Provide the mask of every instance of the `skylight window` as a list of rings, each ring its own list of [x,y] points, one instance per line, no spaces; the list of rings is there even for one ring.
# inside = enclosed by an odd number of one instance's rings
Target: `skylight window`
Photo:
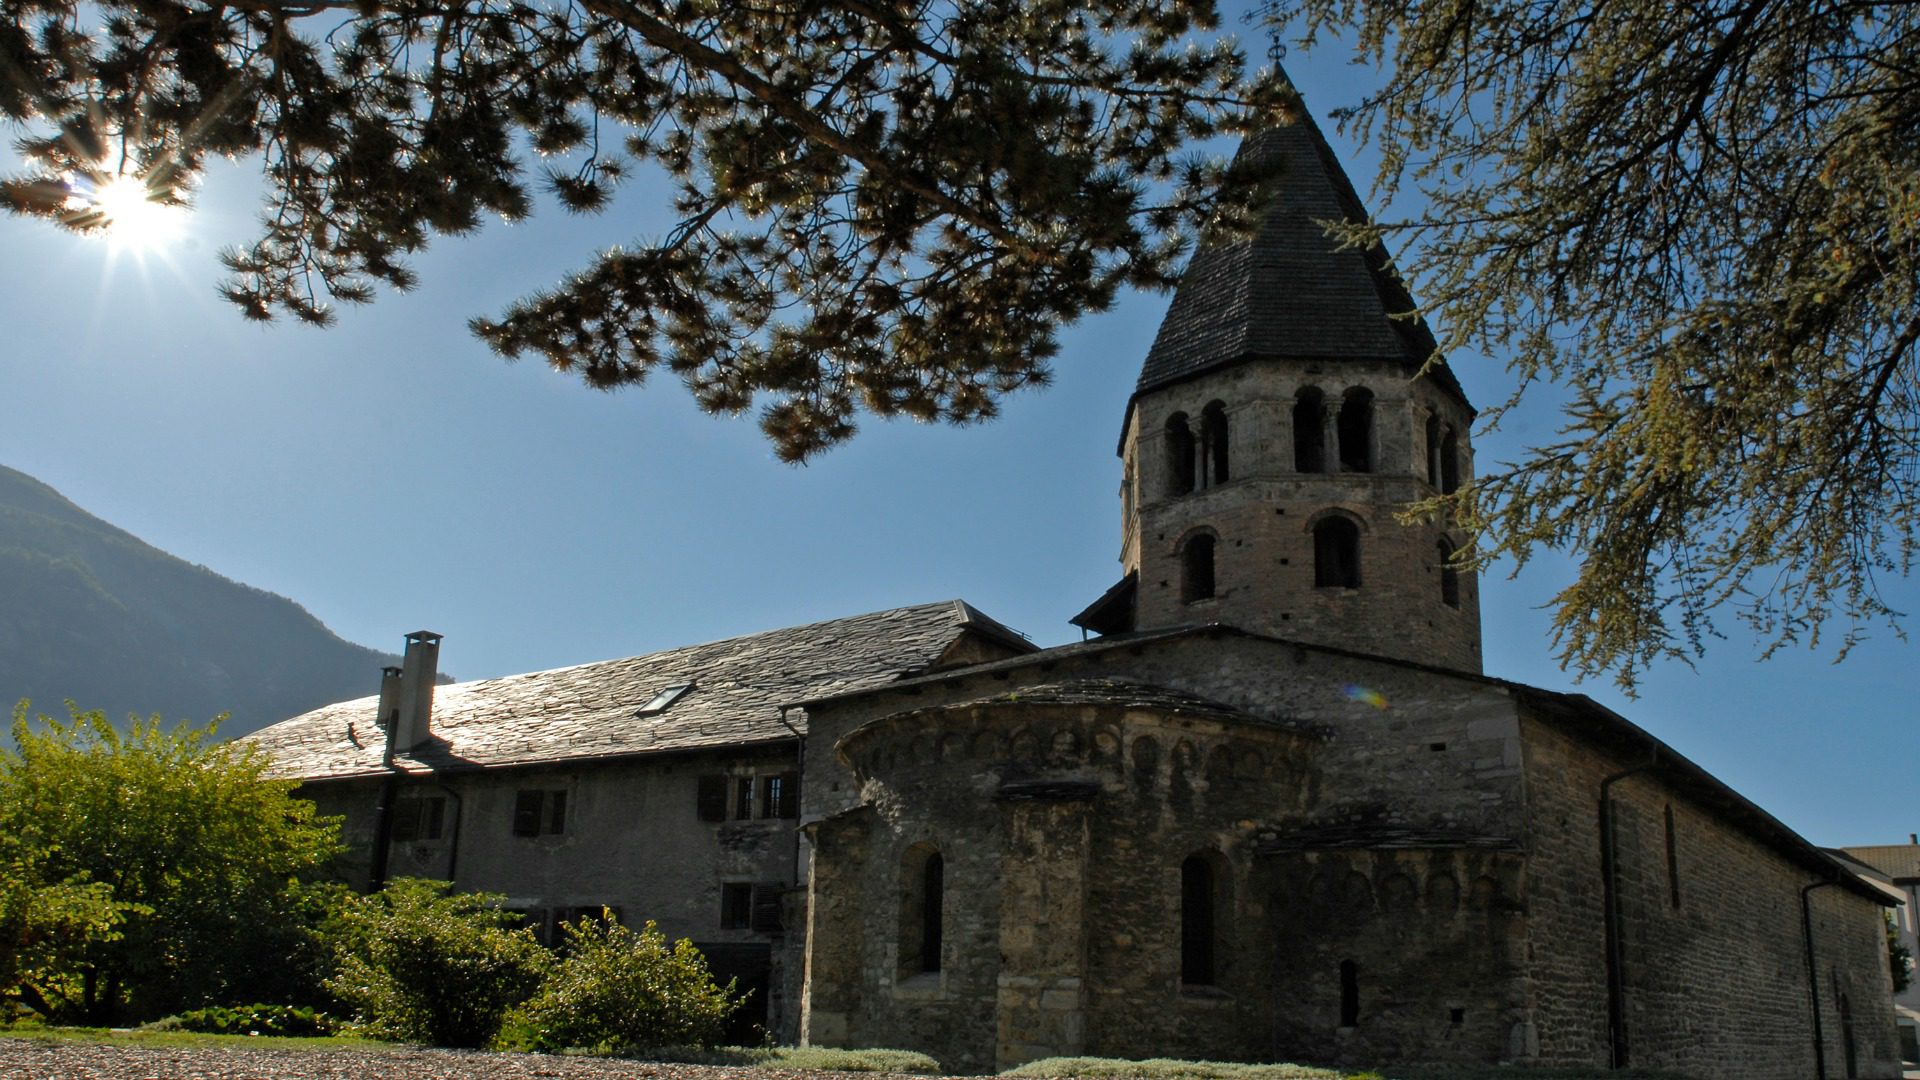
[[[669,685],[663,689],[637,711],[636,716],[647,716],[656,715],[664,711],[692,689],[694,684],[689,682]]]

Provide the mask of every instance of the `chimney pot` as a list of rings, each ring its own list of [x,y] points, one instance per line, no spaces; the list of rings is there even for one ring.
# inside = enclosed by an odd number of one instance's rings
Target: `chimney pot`
[[[392,746],[398,750],[409,750],[426,742],[432,737],[431,718],[434,687],[437,680],[437,656],[442,634],[424,630],[405,635],[406,646],[397,697],[397,721],[394,727]]]

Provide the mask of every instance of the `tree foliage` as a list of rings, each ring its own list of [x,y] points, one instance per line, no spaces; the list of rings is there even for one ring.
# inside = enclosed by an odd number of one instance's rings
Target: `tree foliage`
[[[733,984],[722,987],[715,982],[702,955],[688,938],[670,943],[651,920],[638,933],[604,916],[564,924],[564,955],[537,993],[507,1019],[502,1040],[514,1048],[551,1052],[582,1048],[605,1054],[645,1048],[709,1046],[721,1036],[723,1022],[743,1000],[732,996]]]
[[[158,718],[134,722],[122,735],[98,711],[30,724],[24,701],[13,713],[14,750],[0,750],[0,840],[9,869],[0,891],[0,919],[9,949],[4,965],[10,993],[56,1019],[102,1022],[149,1018],[191,1006],[246,1000],[271,1000],[311,989],[317,957],[313,928],[333,889],[301,883],[338,852],[337,820],[318,817],[311,803],[291,797],[292,782],[267,779],[265,757],[249,746],[214,741],[214,725],[163,727]]]
[[[550,965],[549,954],[520,923],[523,917],[500,907],[505,897],[487,893],[450,893],[448,882],[400,877],[373,895],[349,898],[334,929],[338,968],[326,984],[334,996],[357,1011],[357,1020],[376,1036],[440,1046],[479,1047],[491,1041],[508,1011],[536,992]]]
[[[503,355],[534,354],[602,389],[638,382],[662,366],[683,378],[707,410],[736,413],[761,403],[761,423],[782,457],[794,461],[849,436],[859,411],[964,422],[991,416],[1001,394],[1046,381],[1056,325],[1110,305],[1121,286],[1168,284],[1196,227],[1244,201],[1250,184],[1221,185],[1222,167],[1182,157],[1189,142],[1273,118],[1285,102],[1278,86],[1249,79],[1238,51],[1210,38],[1217,19],[1211,0],[838,0],[810,3],[452,0],[423,4],[330,0],[293,4],[188,0],[0,0],[0,115],[27,124],[30,172],[5,184],[11,208],[85,230],[102,225],[99,209],[75,195],[125,173],[139,176],[160,200],[179,201],[208,155],[259,155],[270,191],[261,239],[229,255],[225,294],[251,318],[331,319],[329,301],[366,302],[378,283],[404,289],[414,282],[405,260],[436,235],[468,232],[488,216],[517,221],[533,209],[535,178],[572,211],[600,210],[634,168],[659,167],[671,180],[679,222],[665,237],[602,253],[574,279],[473,327]]]
[[[1526,396],[1565,395],[1562,433],[1517,462],[1496,464],[1446,507],[1479,536],[1479,560],[1559,547],[1581,558],[1579,579],[1555,599],[1561,661],[1584,675],[1612,669],[1626,686],[1656,657],[1695,655],[1728,604],[1774,649],[1843,626],[1841,653],[1877,622],[1897,623],[1878,581],[1912,568],[1920,451],[1920,6],[1883,0],[1707,0],[1678,5],[1652,0],[1269,0],[1266,11],[1277,32],[1311,45],[1336,37],[1357,45],[1357,59],[1387,68],[1385,84],[1342,117],[1383,151],[1383,193],[1415,188],[1426,202],[1419,216],[1355,233],[1356,241],[1397,235],[1427,311],[1445,330],[1442,347],[1507,357]]]

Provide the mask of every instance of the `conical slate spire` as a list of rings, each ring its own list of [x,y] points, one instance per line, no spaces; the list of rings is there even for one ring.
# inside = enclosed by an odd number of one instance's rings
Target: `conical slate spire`
[[[1302,108],[1295,122],[1258,131],[1240,148],[1239,160],[1280,166],[1268,185],[1258,227],[1249,240],[1203,246],[1192,258],[1146,360],[1135,393],[1142,393],[1218,368],[1262,358],[1316,361],[1393,360],[1418,368],[1435,350],[1434,338],[1422,320],[1389,317],[1412,310],[1414,304],[1383,250],[1341,249],[1319,221],[1365,222],[1368,217],[1353,187],[1317,126]],[[1454,394],[1461,392],[1443,366],[1432,373]]]

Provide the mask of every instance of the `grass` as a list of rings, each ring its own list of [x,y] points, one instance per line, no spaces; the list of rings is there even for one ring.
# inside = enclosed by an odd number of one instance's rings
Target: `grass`
[[[1408,1066],[1353,1071],[1292,1064],[1260,1064],[1162,1059],[1137,1061],[1103,1058],[1048,1058],[1009,1070],[1000,1075],[1025,1080],[1685,1080],[1676,1074],[1646,1070],[1608,1070],[1596,1068],[1528,1068],[1504,1066]]]
[[[1291,1064],[1261,1064],[1163,1059],[1137,1061],[1107,1058],[1061,1057],[1035,1061],[1000,1074],[1014,1080],[1686,1080],[1675,1073],[1638,1069],[1411,1066],[1355,1071]],[[880,1049],[852,1050],[810,1047],[716,1047],[712,1048],[666,1048],[632,1055],[633,1059],[703,1065],[794,1070],[940,1075],[943,1070],[934,1058],[917,1052]],[[380,1051],[406,1048],[397,1044],[350,1036],[304,1037],[221,1035],[177,1031],[47,1026],[29,1022],[0,1027],[0,1038],[80,1042],[139,1047],[240,1048]]]
[[[301,1037],[222,1035],[177,1031],[58,1026],[47,1026],[34,1023],[21,1023],[9,1026],[0,1026],[0,1037],[49,1042],[80,1042],[137,1047],[266,1048],[319,1050],[382,1050],[400,1048],[395,1044],[348,1036]]]
[[[670,1048],[631,1055],[637,1059],[689,1064],[827,1071],[939,1075],[943,1070],[934,1058],[918,1052],[882,1049],[839,1049],[816,1047],[716,1047],[712,1048]]]

